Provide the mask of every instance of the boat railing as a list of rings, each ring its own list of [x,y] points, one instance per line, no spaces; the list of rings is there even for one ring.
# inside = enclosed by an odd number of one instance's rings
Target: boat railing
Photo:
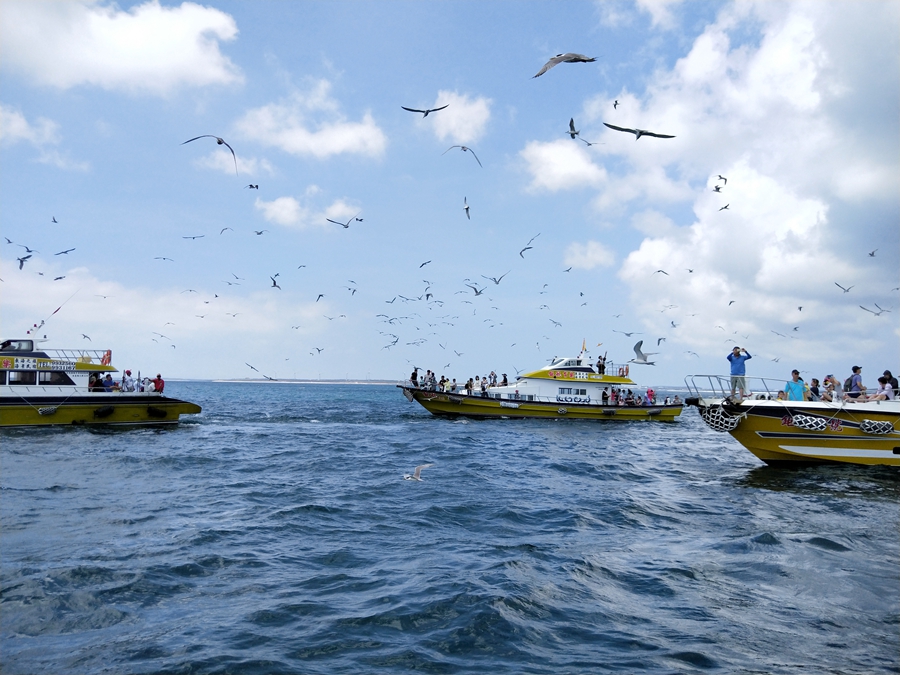
[[[685,384],[692,397],[705,398],[727,398],[731,396],[731,376],[719,375],[691,375],[685,377]],[[775,398],[779,392],[783,391],[786,383],[790,380],[774,378],[768,378],[752,376],[738,376],[743,378],[745,383],[744,398],[754,398],[763,394],[768,398]]]
[[[443,394],[453,396],[491,399],[501,401],[505,403],[525,403],[530,402],[560,404],[578,404],[593,405],[609,407],[642,407],[666,405],[657,399],[655,403],[647,403],[646,400],[639,406],[632,404],[625,404],[618,401],[604,404],[600,398],[590,398],[578,396],[542,396],[533,394],[517,393],[507,393],[492,392],[490,387],[484,392],[474,389],[471,394],[462,386],[455,391],[444,390],[438,387],[432,388],[414,384],[409,380],[400,383],[403,387],[436,394]],[[669,405],[680,405],[680,402]]]
[[[111,360],[111,350],[81,349],[46,349],[41,351],[45,352],[50,358],[54,359],[85,363],[93,363],[102,364],[104,359]]]

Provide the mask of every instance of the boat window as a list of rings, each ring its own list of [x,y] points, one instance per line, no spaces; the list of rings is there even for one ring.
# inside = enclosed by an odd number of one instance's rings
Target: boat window
[[[0,346],[0,351],[33,351],[33,340],[5,340]]]
[[[560,388],[559,389],[559,394],[562,395],[571,395],[572,393],[572,388],[562,387]]]
[[[10,385],[35,385],[37,372],[35,371],[8,371]]]
[[[5,371],[0,371],[0,385],[5,385],[6,383],[6,371],[4,370]]]
[[[39,384],[46,385],[59,386],[70,385],[74,385],[74,383],[70,377],[64,372],[58,371],[39,371],[38,376]]]
[[[575,395],[586,396],[587,394],[587,390],[585,389],[574,389],[573,392]]]

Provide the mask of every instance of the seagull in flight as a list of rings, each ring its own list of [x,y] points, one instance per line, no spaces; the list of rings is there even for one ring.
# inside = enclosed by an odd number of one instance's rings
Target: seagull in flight
[[[449,104],[444,105],[444,106],[432,109],[428,109],[424,110],[416,109],[408,108],[410,107],[401,106],[401,108],[407,111],[417,113],[423,113],[423,118],[428,116],[430,113],[442,110],[449,106]]]
[[[620,331],[613,329],[612,333],[613,332],[621,333],[627,337],[631,337],[633,335],[637,334],[641,334],[643,333],[635,332],[628,332]]]
[[[319,294],[315,302],[318,302],[323,296],[324,298],[324,294]]]
[[[433,261],[429,260],[424,262],[419,266],[420,269],[424,267],[426,265],[432,262]]]
[[[245,189],[254,189],[258,190],[259,188],[258,184],[248,184],[246,187],[245,185]]]
[[[673,138],[676,136],[656,133],[645,130],[620,127],[603,122],[603,124],[609,128],[615,130],[634,134],[637,140],[642,136],[648,136],[660,138]]]
[[[456,148],[460,148],[464,152],[471,152],[473,156],[481,167],[483,168],[482,164],[472,149],[467,146],[461,145],[453,145],[445,151],[442,155],[447,153],[451,149]]]
[[[698,358],[699,358],[699,355],[697,353],[688,350],[684,352],[687,354],[692,355]]]
[[[226,142],[222,138],[212,135],[202,135],[197,137],[190,139],[181,144],[185,144],[205,137],[215,138],[218,145],[225,145],[231,152],[233,156],[236,174],[237,175],[238,173],[236,161],[236,156],[232,147]]]
[[[198,235],[194,236],[184,236],[181,238],[185,239],[189,239],[194,240],[205,237],[205,235]]]
[[[327,218],[325,219],[329,222],[340,225],[347,230],[350,226],[350,223],[354,221],[354,220],[361,221],[358,217],[359,213],[357,213],[356,216],[350,218],[346,223],[340,222]]]
[[[464,209],[467,219],[471,220],[469,211],[470,207],[467,203],[467,199],[464,195]]]
[[[409,480],[422,481],[421,477],[421,471],[426,468],[432,467],[434,465],[431,463],[425,464],[415,467],[413,474],[404,474],[403,477],[404,480]]]
[[[281,290],[280,284],[279,286],[277,283],[275,277],[271,277],[270,275],[270,279],[272,280],[272,287],[277,288],[280,290]]]
[[[616,100],[614,100],[613,107],[614,105],[614,110],[618,108],[619,102]]]
[[[472,288],[474,292],[476,297],[484,293],[484,289],[479,290],[476,286],[472,285],[466,284],[467,287]]]
[[[729,203],[719,209],[719,211],[725,210],[729,209],[730,203]]]
[[[879,316],[885,312],[890,312],[891,310],[882,308],[875,303],[876,308],[880,311],[877,312],[860,305],[860,308],[866,311],[871,313],[875,316]]]
[[[153,258],[157,260],[170,261],[174,262],[174,260],[170,258],[164,257],[155,257]]]
[[[836,282],[834,282],[836,286],[838,286],[844,293],[848,293],[854,286],[851,286],[846,288],[842,286]]]
[[[220,230],[220,235],[229,230],[233,231],[233,228],[229,227],[225,227]]]
[[[570,135],[571,139],[576,139],[580,132],[575,129],[574,118],[570,118],[569,129],[566,133]]]
[[[724,184],[727,185],[727,183],[728,179],[725,177],[721,175],[718,175],[716,179],[724,181]]]
[[[509,272],[505,273],[498,278],[489,277],[482,275],[482,279],[483,278],[493,281],[495,285],[499,285],[500,281],[510,272],[508,271]]]
[[[721,191],[722,186],[716,185],[713,189],[714,192],[720,193]]]
[[[659,273],[661,273],[667,276],[669,276],[667,272],[661,269],[659,269],[655,271],[654,274]]]
[[[628,361],[638,364],[651,365],[655,365],[655,363],[651,361],[648,361],[648,357],[653,355],[657,353],[643,353],[641,349],[643,341],[641,340],[635,344],[633,348],[635,353],[635,358]]]
[[[87,339],[88,341],[92,341],[90,337],[85,334],[82,334],[83,339]]]
[[[869,257],[875,257],[875,253],[879,250],[877,247],[876,249],[868,253]]]
[[[54,254],[55,255],[61,255],[70,253],[72,251],[76,250],[75,248],[71,248]]]
[[[54,215],[51,220],[52,223],[57,224],[58,224],[58,222],[55,217]]]
[[[596,57],[587,57],[587,56],[575,53],[565,53],[563,54],[558,54],[552,58],[541,68],[539,72],[534,75],[532,79],[539,77],[560,63],[587,63],[597,61]]]
[[[245,366],[246,365],[252,370],[258,373],[259,373],[258,369],[253,366],[250,364],[245,362]]]

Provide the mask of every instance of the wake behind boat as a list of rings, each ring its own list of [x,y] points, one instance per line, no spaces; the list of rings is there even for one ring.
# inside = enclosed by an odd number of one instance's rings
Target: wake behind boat
[[[178,423],[180,415],[201,413],[201,406],[165,396],[148,385],[144,391],[105,390],[103,385],[91,384],[105,375],[118,371],[112,365],[112,350],[61,349],[57,350],[41,349],[35,344],[44,341],[30,338],[4,340],[0,345],[0,427],[79,425],[161,425]]]
[[[794,465],[824,463],[841,463],[900,466],[900,433],[897,429],[900,418],[900,400],[878,400],[851,402],[841,398],[835,402],[780,400],[777,393],[784,390],[786,380],[746,377],[754,393],[740,402],[733,402],[730,394],[730,377],[714,375],[696,375],[685,378],[685,382],[691,394],[685,401],[687,405],[696,406],[703,421],[715,431],[729,433],[759,459],[770,465]]]
[[[549,365],[517,377],[515,382],[486,387],[484,391],[470,389],[451,383],[442,387],[431,385],[420,386],[410,381],[398,386],[409,401],[416,401],[434,415],[454,417],[460,416],[480,418],[556,418],[673,421],[683,409],[681,401],[657,403],[649,390],[645,396],[633,392],[639,386],[629,378],[629,366],[617,366],[599,359],[596,371],[584,350],[575,358],[554,358]]]

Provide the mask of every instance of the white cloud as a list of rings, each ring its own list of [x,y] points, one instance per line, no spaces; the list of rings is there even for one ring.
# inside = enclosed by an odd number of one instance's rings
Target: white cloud
[[[235,163],[237,166],[238,174],[243,177],[256,176],[263,172],[269,175],[274,174],[274,168],[267,159],[248,158],[238,155],[233,155],[227,150],[220,149],[194,161],[195,165],[231,175],[235,174]]]
[[[585,244],[577,243],[573,243],[568,246],[564,255],[564,264],[575,268],[588,270],[597,267],[607,267],[614,264],[615,258],[613,251],[599,242],[593,241],[589,241]]]
[[[346,223],[360,214],[360,208],[339,199],[322,210],[315,210],[294,197],[286,196],[267,202],[258,198],[255,203],[256,208],[262,212],[265,219],[269,222],[289,227],[301,229],[308,227],[320,227],[328,229],[340,227],[328,222],[327,218],[341,223]],[[319,193],[320,189],[316,186],[310,186],[306,191],[306,197],[312,197]]]
[[[449,107],[437,113],[430,114],[427,119],[421,117],[418,121],[419,125],[429,124],[438,140],[448,140],[455,144],[464,144],[476,142],[483,136],[491,114],[490,109],[492,103],[491,99],[483,97],[472,99],[467,95],[452,91],[438,91],[436,102],[428,107],[433,108],[449,105]]]
[[[88,163],[74,161],[66,157],[54,147],[60,143],[59,125],[51,120],[41,117],[36,120],[35,124],[31,124],[22,113],[0,103],[0,145],[11,145],[23,141],[29,143],[39,151],[37,161],[55,166],[60,169],[86,171],[90,168]]]
[[[683,0],[635,0],[635,4],[640,10],[649,14],[651,18],[651,23],[653,27],[658,27],[664,29],[671,29],[675,27],[675,19],[672,13],[672,8],[682,3]]]
[[[274,103],[250,110],[236,123],[238,133],[244,137],[294,155],[324,158],[337,154],[358,154],[377,157],[383,154],[387,145],[387,138],[375,122],[370,113],[366,112],[360,122],[347,121],[340,112],[340,105],[331,97],[331,83],[321,79],[306,93],[297,92],[282,103]]]
[[[553,191],[601,185],[606,181],[607,175],[605,169],[594,164],[582,144],[568,140],[559,140],[547,143],[536,141],[529,142],[519,154],[526,161],[526,169],[531,175],[531,188]]]
[[[96,86],[104,89],[165,95],[178,88],[241,83],[242,77],[237,67],[220,52],[220,42],[234,40],[238,32],[234,18],[219,10],[187,2],[175,7],[164,7],[154,0],[123,11],[112,5],[103,5],[97,2],[36,2],[18,0],[4,2],[0,20],[0,38],[4,45],[4,67],[41,84],[63,89],[84,85]]]

